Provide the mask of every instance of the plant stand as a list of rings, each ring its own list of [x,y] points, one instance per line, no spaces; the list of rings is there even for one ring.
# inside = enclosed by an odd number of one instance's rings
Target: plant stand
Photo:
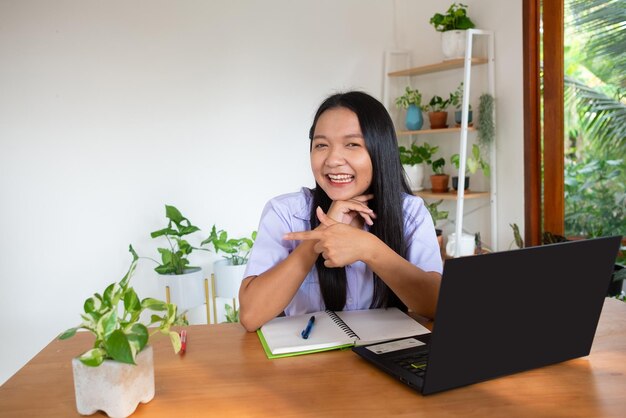
[[[240,265],[234,265],[230,264],[230,260],[225,259],[214,262],[214,272],[212,275],[212,289],[213,315],[215,323],[217,323],[217,315],[216,298],[227,298],[232,299],[233,305],[233,310],[237,307],[236,303],[238,296],[239,290],[246,268],[246,264]]]
[[[140,403],[147,403],[152,400],[155,394],[153,351],[151,346],[146,346],[136,357],[136,365],[126,364],[111,360],[106,360],[98,367],[86,366],[76,358],[72,359],[76,404],[78,412],[82,415],[91,415],[100,410],[104,412],[110,417],[126,417],[132,414]]]

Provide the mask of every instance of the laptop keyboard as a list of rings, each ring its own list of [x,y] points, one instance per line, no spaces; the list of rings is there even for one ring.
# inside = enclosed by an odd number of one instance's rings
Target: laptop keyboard
[[[410,355],[399,357],[393,358],[393,361],[398,365],[404,369],[418,376],[423,377],[426,371],[428,355],[428,351],[424,350],[416,353],[411,353]]]

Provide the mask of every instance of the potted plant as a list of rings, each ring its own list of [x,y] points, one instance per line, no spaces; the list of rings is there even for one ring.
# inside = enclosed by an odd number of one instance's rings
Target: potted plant
[[[150,233],[152,238],[165,237],[168,243],[168,248],[158,248],[161,258],[161,262],[154,260],[159,265],[154,269],[159,275],[159,279],[169,293],[169,300],[176,304],[181,311],[201,305],[207,302],[204,286],[204,277],[201,267],[190,266],[188,256],[195,250],[208,250],[192,246],[184,237],[200,230],[189,221],[175,206],[165,205],[165,213],[168,223],[166,227]]]
[[[486,161],[482,159],[479,146],[477,144],[473,144],[472,149],[472,154],[466,158],[465,173],[466,173],[464,185],[464,190],[469,189],[469,174],[474,174],[480,168],[487,177],[490,175],[490,166]],[[457,170],[460,168],[460,157],[458,153],[451,156],[451,163],[455,166]],[[458,176],[452,176],[452,185],[454,190],[458,190]]]
[[[442,33],[442,50],[445,60],[460,58],[464,58],[465,54],[466,38],[466,30],[476,27],[467,14],[467,10],[468,6],[460,3],[453,3],[444,14],[436,13],[432,16],[429,22],[437,31]]]
[[[243,279],[247,261],[257,235],[257,231],[253,231],[250,237],[236,238],[229,238],[227,232],[223,230],[218,231],[215,225],[213,225],[209,237],[202,242],[201,245],[212,244],[216,254],[223,253],[223,259],[214,262],[213,267],[213,272],[212,289],[214,301],[216,297],[221,297],[233,299],[233,306],[228,305],[226,312],[227,322],[233,322],[238,319],[238,311],[236,305],[240,284]],[[217,318],[217,312],[215,303],[213,304],[214,314],[214,318]]]
[[[430,124],[431,129],[436,129],[447,128],[447,121],[448,113],[446,110],[450,103],[449,99],[445,100],[441,97],[437,95],[434,95],[429,102],[427,107]]]
[[[448,190],[449,175],[444,173],[445,160],[443,157],[438,159],[431,162],[433,173],[430,178],[431,180],[432,192],[437,193],[446,193]]]
[[[89,415],[101,410],[110,416],[125,417],[133,413],[140,402],[147,404],[155,395],[153,356],[152,348],[148,343],[150,336],[160,333],[169,337],[175,353],[179,352],[181,345],[179,334],[169,328],[179,322],[176,305],[150,298],[140,299],[129,283],[138,261],[138,256],[130,245],[129,250],[134,258],[127,273],[120,281],[109,285],[102,294],[96,293],[85,301],[81,324],[62,333],[58,338],[65,339],[73,337],[80,328],[92,333],[95,338],[93,347],[72,361],[77,411],[83,415]],[[150,322],[146,325],[139,321],[143,311],[153,311]],[[149,330],[149,325],[156,328]]]
[[[421,129],[423,125],[422,106],[421,102],[422,98],[421,94],[418,89],[413,90],[410,86],[406,86],[404,95],[398,97],[395,102],[397,107],[407,109],[405,123],[407,129],[411,131]]]
[[[455,107],[455,115],[454,113],[455,124],[457,127],[461,125],[462,119],[462,111],[461,109],[463,100],[464,90],[463,83],[462,81],[454,92],[450,94],[449,100],[451,105]],[[468,126],[472,126],[473,114],[471,104],[469,104],[468,109]]]
[[[422,185],[424,176],[424,169],[425,163],[430,164],[432,155],[436,153],[439,148],[438,146],[432,147],[427,143],[425,143],[421,147],[414,143],[408,148],[401,146],[398,148],[401,162],[409,180],[411,189],[415,191],[419,191],[423,189]]]
[[[443,203],[443,199],[434,202],[426,204],[426,206],[433,220],[435,226],[435,230],[440,249],[440,253],[443,260],[445,256],[443,237],[442,232],[444,231],[439,226],[440,221],[446,220],[450,212],[446,211],[439,210],[439,206]]]

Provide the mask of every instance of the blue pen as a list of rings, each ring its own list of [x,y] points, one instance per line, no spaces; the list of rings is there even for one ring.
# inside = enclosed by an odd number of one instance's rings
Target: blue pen
[[[310,333],[314,324],[315,320],[315,316],[311,316],[305,328],[301,333],[302,338],[304,339],[308,339]]]

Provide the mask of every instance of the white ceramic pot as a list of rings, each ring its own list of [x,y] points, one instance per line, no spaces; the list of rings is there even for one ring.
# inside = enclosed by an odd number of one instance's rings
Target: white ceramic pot
[[[448,241],[446,247],[446,252],[448,256],[455,257],[466,256],[474,254],[475,244],[475,239],[473,235],[463,233],[461,236],[460,254],[456,255],[456,233],[451,233],[448,237]]]
[[[98,367],[86,366],[76,358],[72,359],[72,363],[75,391],[76,404],[78,412],[82,415],[91,415],[100,410],[104,412],[110,417],[126,417],[132,414],[140,403],[147,403],[154,398],[155,390],[153,355],[152,346],[147,346],[136,356],[136,365],[126,364],[111,360],[106,360]]]
[[[237,298],[246,267],[246,265],[234,265],[230,264],[230,260],[225,259],[214,262],[215,288],[216,297],[227,298]]]
[[[199,306],[205,303],[204,284],[204,277],[202,269],[198,267],[187,269],[184,274],[178,275],[163,275],[159,274],[159,280],[164,287],[167,286],[170,290],[170,302],[177,305],[179,313],[194,307]]]
[[[421,163],[416,165],[402,165],[405,171],[409,180],[409,185],[413,191],[418,191],[423,190],[423,185],[422,187],[424,176],[424,165],[425,164]]]
[[[444,60],[456,59],[465,57],[466,37],[466,30],[452,30],[446,31],[441,33],[442,51],[444,56]]]

